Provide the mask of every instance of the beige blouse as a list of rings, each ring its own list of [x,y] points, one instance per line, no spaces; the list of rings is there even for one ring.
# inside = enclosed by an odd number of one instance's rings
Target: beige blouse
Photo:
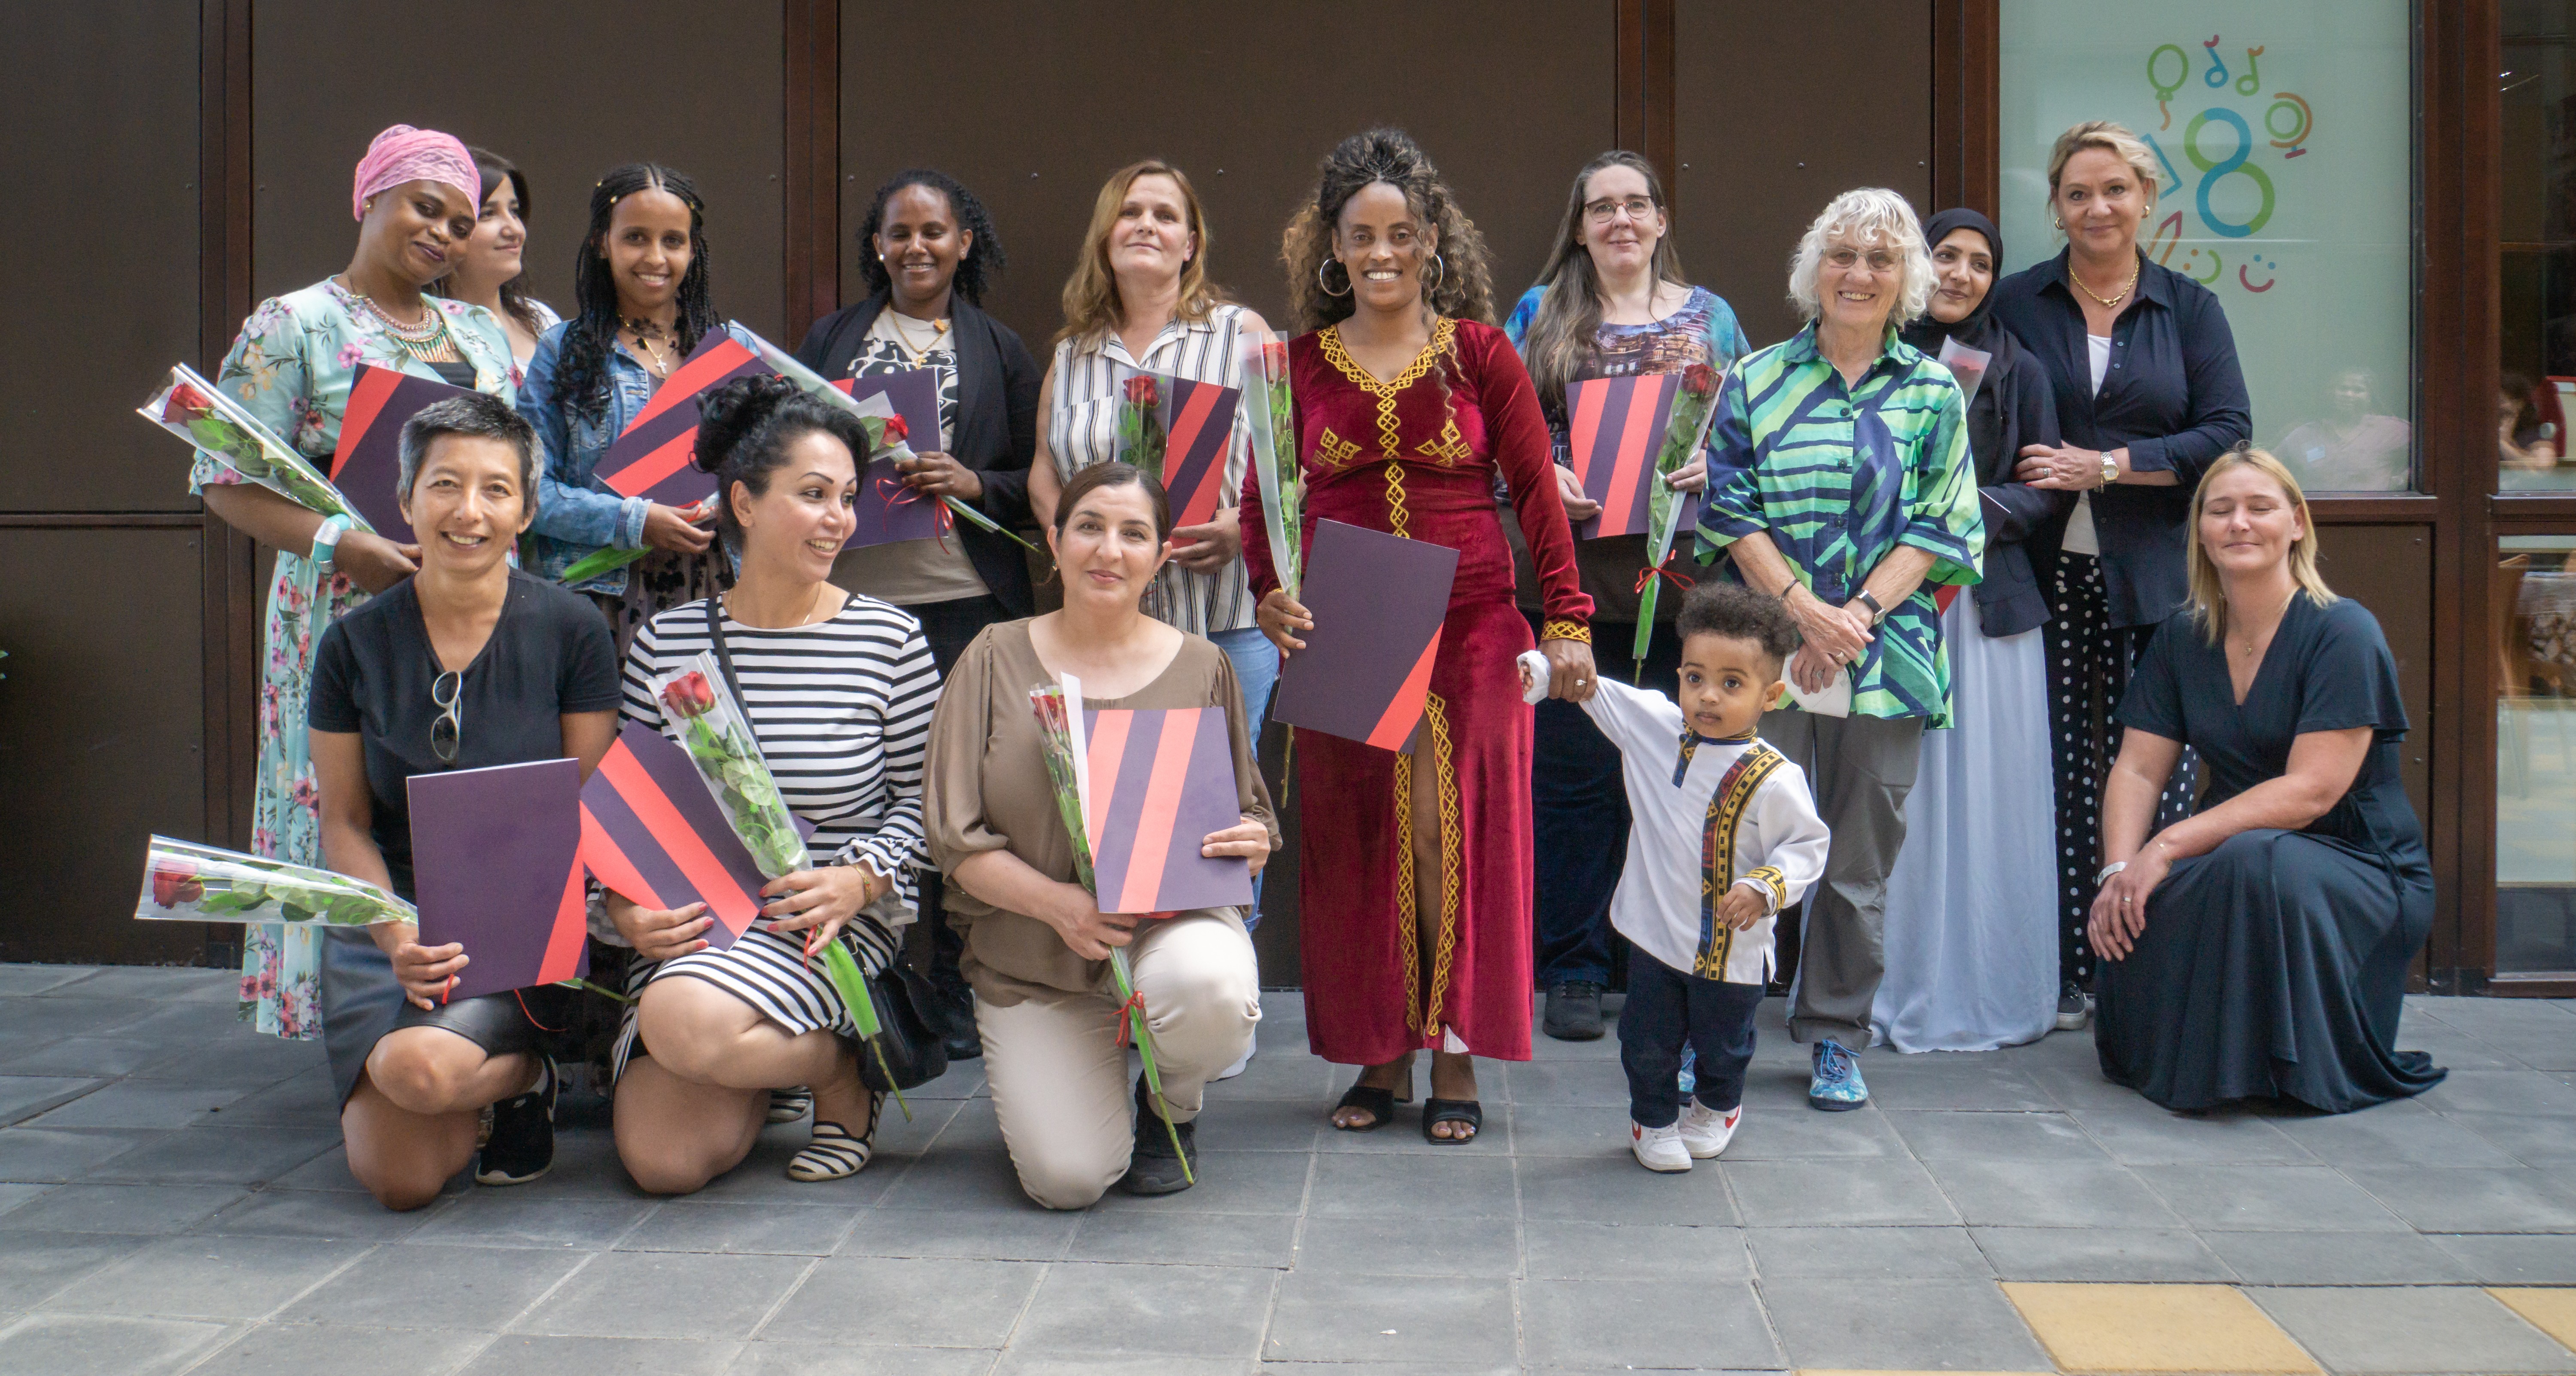
[[[951,875],[966,858],[984,851],[1007,850],[1052,880],[1074,882],[1073,852],[1042,752],[1041,736],[1027,693],[1053,681],[1031,644],[1028,619],[989,626],[966,648],[944,685],[930,732],[926,783],[929,843],[935,865]],[[1092,992],[1108,980],[1106,962],[1084,962],[1043,920],[994,908],[952,881],[945,889],[944,911],[966,944],[960,969],[979,997],[997,1006],[1013,1006],[1035,992]],[[1281,844],[1279,827],[1254,757],[1239,687],[1225,652],[1203,637],[1185,634],[1182,647],[1162,674],[1142,690],[1120,699],[1085,698],[1093,709],[1173,709],[1221,705],[1227,714],[1241,812],[1268,827],[1274,852]]]

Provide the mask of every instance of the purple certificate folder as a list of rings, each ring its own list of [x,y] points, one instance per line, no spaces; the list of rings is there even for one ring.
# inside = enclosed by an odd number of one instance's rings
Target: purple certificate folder
[[[702,936],[713,950],[727,950],[758,914],[765,880],[681,746],[641,723],[629,721],[580,794],[582,862],[608,889],[646,908],[665,912],[704,902],[715,922]]]
[[[867,404],[872,398],[883,398],[886,408],[905,422],[905,442],[916,454],[940,451],[938,373],[936,369],[916,368],[887,373],[849,378],[835,382],[856,401]]]
[[[906,487],[891,458],[881,458],[867,464],[854,507],[855,527],[844,547],[853,548],[945,536],[951,520],[942,502]],[[937,373],[934,369],[909,369],[896,372],[838,380],[833,384],[872,409],[883,409],[902,419],[906,433],[904,444],[915,453],[935,452],[940,448]]]
[[[399,474],[399,432],[410,416],[436,402],[475,394],[471,390],[369,364],[360,364],[354,377],[329,474],[331,481],[385,539],[401,545],[417,541],[395,497]]]
[[[1209,858],[1200,853],[1205,836],[1238,824],[1241,816],[1231,743],[1223,709],[1205,707],[1186,709],[1096,709],[1085,711],[1091,838],[1101,910],[1122,913],[1171,913],[1252,902],[1249,865],[1241,858]]]
[[[421,945],[460,943],[470,960],[448,997],[450,1001],[572,979],[588,972],[584,874],[580,858],[580,767],[575,759],[554,760],[412,776],[407,784]]]
[[[1308,648],[1291,654],[1283,667],[1271,713],[1273,720],[1392,750],[1405,749],[1421,717],[1458,562],[1455,549],[1318,518],[1306,556],[1301,601],[1314,616],[1315,628],[1301,636]]]

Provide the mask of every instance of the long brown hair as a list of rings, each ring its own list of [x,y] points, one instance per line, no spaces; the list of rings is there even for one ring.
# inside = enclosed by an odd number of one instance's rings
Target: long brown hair
[[[1545,292],[1521,348],[1544,408],[1552,417],[1562,412],[1564,391],[1579,371],[1599,329],[1603,312],[1600,282],[1589,250],[1578,238],[1583,227],[1588,183],[1593,176],[1612,167],[1626,167],[1642,175],[1655,209],[1669,217],[1669,208],[1659,176],[1644,156],[1615,149],[1590,160],[1575,176],[1557,242],[1537,280]],[[1668,220],[1666,232],[1658,238],[1649,268],[1657,282],[1687,286]]]
[[[1159,159],[1147,159],[1113,172],[1097,196],[1080,257],[1061,294],[1064,323],[1055,338],[1097,341],[1120,324],[1123,311],[1108,245],[1133,182],[1142,177],[1155,174],[1171,179],[1180,192],[1196,247],[1180,273],[1178,319],[1191,323],[1204,322],[1226,295],[1208,280],[1206,267],[1211,241],[1202,203],[1189,179],[1176,167]]]
[[[1332,242],[1340,211],[1355,193],[1381,181],[1401,191],[1413,213],[1432,229],[1436,258],[1425,279],[1424,300],[1434,314],[1493,324],[1490,258],[1483,239],[1427,155],[1401,130],[1380,128],[1345,139],[1323,160],[1315,196],[1296,212],[1282,239],[1292,313],[1299,331],[1317,330],[1351,316],[1355,308],[1347,288],[1339,296],[1326,292],[1321,274],[1332,254]]]
[[[2187,533],[2188,589],[2194,620],[2212,645],[2221,642],[2228,607],[2218,570],[2202,544],[2199,523],[2208,492],[2219,476],[2239,468],[2251,468],[2278,485],[2298,514],[2303,531],[2288,550],[2287,561],[2295,581],[2317,608],[2329,606],[2339,599],[2323,579],[2318,567],[2318,540],[2309,505],[2296,478],[2282,462],[2267,451],[2242,445],[2221,455],[2208,467],[2194,491]]]

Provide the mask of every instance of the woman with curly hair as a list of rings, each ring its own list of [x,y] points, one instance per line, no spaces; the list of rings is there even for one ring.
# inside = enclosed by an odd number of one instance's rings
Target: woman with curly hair
[[[1461,553],[1420,729],[1404,753],[1317,734],[1298,750],[1304,974],[1311,1045],[1325,1059],[1366,1067],[1331,1115],[1336,1129],[1365,1132],[1385,1124],[1398,1097],[1410,1099],[1414,1053],[1433,1052],[1423,1134],[1436,1145],[1472,1141],[1481,1126],[1473,1056],[1529,1059],[1531,1004],[1530,712],[1518,699],[1514,660],[1532,647],[1531,630],[1515,608],[1513,562],[1491,497],[1498,472],[1508,484],[1546,602],[1542,636],[1553,694],[1581,702],[1595,691],[1588,619],[1543,415],[1527,370],[1492,316],[1489,263],[1482,239],[1427,156],[1402,132],[1382,128],[1344,140],[1324,161],[1318,189],[1285,234],[1292,307],[1306,332],[1289,345],[1298,453],[1307,488],[1305,514],[1447,545]],[[1289,655],[1315,619],[1279,587],[1250,486],[1243,529],[1263,631]]]

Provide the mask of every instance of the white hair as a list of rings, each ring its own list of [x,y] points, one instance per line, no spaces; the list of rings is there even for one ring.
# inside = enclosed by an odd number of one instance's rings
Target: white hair
[[[1790,299],[1805,320],[1814,322],[1822,312],[1816,277],[1830,240],[1840,238],[1853,246],[1891,246],[1899,252],[1902,270],[1897,302],[1888,323],[1898,327],[1926,313],[1934,275],[1920,223],[1910,204],[1899,193],[1883,188],[1862,188],[1843,193],[1835,198],[1804,232],[1793,260],[1789,284]]]

